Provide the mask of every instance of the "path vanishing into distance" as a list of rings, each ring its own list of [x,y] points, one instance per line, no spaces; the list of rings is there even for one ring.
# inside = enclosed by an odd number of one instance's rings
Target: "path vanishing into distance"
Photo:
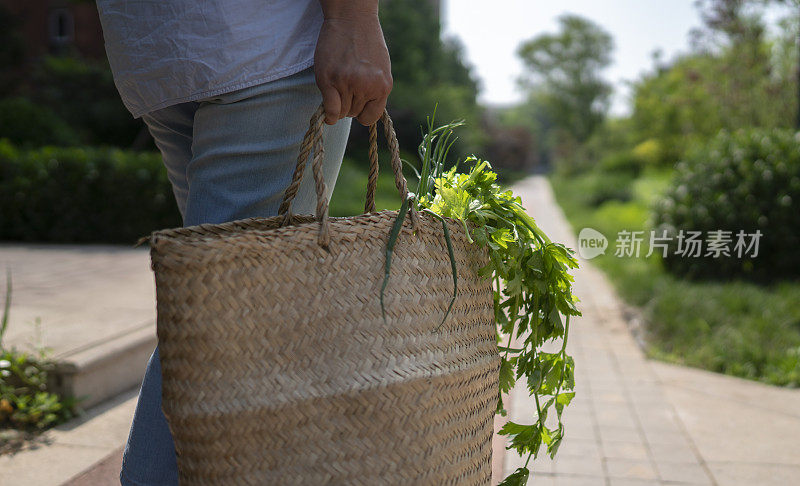
[[[602,273],[585,260],[573,275],[583,317],[571,320],[568,350],[576,362],[576,398],[564,411],[565,439],[554,462],[544,454],[532,464],[532,485],[800,485],[800,392],[647,359],[628,330],[621,302]],[[10,266],[15,278],[11,322],[5,344],[23,348],[42,340],[56,358],[74,361],[77,389],[94,389],[99,404],[82,417],[45,432],[32,449],[0,457],[0,484],[27,484],[41,486],[90,486],[117,485],[122,449],[128,433],[146,361],[155,344],[155,307],[153,282],[147,250],[126,247],[1,244],[0,267]],[[513,185],[514,191],[550,238],[576,249],[575,236],[556,203],[547,179],[536,175]],[[506,402],[510,419],[520,423],[532,423],[535,407],[521,382]],[[505,436],[496,436],[494,451],[494,484],[525,462],[513,451],[504,450]],[[498,417],[498,426],[508,418]]]
[[[668,364],[646,358],[628,328],[620,300],[604,275],[587,261],[581,259],[580,268],[574,271],[576,293],[583,316],[571,321],[567,350],[575,358],[576,378],[576,397],[564,412],[565,437],[554,461],[544,454],[533,463],[533,485],[546,485],[800,485],[800,389],[786,389],[701,370]],[[577,249],[575,235],[557,204],[546,177],[533,176],[512,186],[514,193],[522,197],[524,206],[550,238]],[[520,423],[531,423],[535,413],[535,406],[522,381],[510,393],[509,418]],[[504,436],[496,436],[494,484],[526,462],[512,450],[504,451]]]

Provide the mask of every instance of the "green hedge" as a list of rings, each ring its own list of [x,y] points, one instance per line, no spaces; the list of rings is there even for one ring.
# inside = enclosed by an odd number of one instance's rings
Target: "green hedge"
[[[36,147],[46,145],[79,145],[80,138],[70,125],[65,122],[46,106],[34,103],[26,98],[18,97],[0,99],[0,137],[8,139],[16,145],[30,147]]]
[[[633,178],[638,177],[642,171],[644,163],[636,155],[629,151],[620,151],[608,155],[602,158],[598,164],[597,168],[600,172],[627,175]]]
[[[33,102],[51,110],[77,133],[83,145],[111,145],[119,147],[130,147],[144,126],[141,119],[134,119],[124,106],[113,81],[112,73],[106,62],[93,61],[69,56],[45,56],[36,63],[31,76],[33,87],[30,96]]]
[[[681,230],[703,231],[703,238],[710,231],[722,230],[732,232],[731,256],[714,258],[705,256],[697,258],[674,256],[676,239],[665,261],[667,268],[677,274],[692,277],[732,277],[739,276],[770,280],[780,277],[800,278],[800,210],[800,135],[789,130],[769,129],[744,129],[733,132],[722,131],[706,144],[695,149],[684,162],[678,164],[675,178],[671,188],[655,209],[655,225],[666,230],[673,236]],[[758,258],[737,257],[733,250],[739,230],[751,235],[760,230]]]
[[[19,149],[6,140],[0,140],[0,239],[15,241],[61,242],[97,242],[131,244],[153,230],[181,225],[181,220],[160,155],[148,152],[137,153],[108,148],[46,147],[30,150]]]
[[[633,177],[625,173],[620,173],[604,172],[596,170],[580,174],[570,176],[574,181],[577,188],[576,195],[579,203],[587,207],[597,207],[609,201],[618,201],[625,202],[631,200],[632,194]]]

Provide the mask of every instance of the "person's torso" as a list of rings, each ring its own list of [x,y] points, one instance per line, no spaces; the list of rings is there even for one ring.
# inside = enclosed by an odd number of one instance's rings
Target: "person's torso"
[[[195,100],[269,81],[293,74],[312,65],[315,46],[323,18],[319,0],[97,0],[109,60],[116,84],[124,103],[135,117],[156,109],[182,102]]]

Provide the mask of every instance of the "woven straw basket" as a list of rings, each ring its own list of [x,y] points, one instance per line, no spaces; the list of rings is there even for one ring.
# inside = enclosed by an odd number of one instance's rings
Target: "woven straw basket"
[[[159,231],[150,236],[152,264],[157,286],[157,329],[163,377],[162,406],[175,442],[181,485],[281,485],[298,484],[485,485],[490,483],[493,419],[498,392],[499,362],[490,282],[477,276],[477,269],[487,263],[487,255],[466,240],[464,229],[456,221],[448,220],[458,271],[458,295],[448,319],[439,328],[453,293],[452,271],[440,220],[414,211],[405,221],[396,245],[385,299],[386,321],[382,318],[379,297],[384,275],[387,241],[397,211],[374,212],[373,201],[377,172],[376,127],[370,127],[370,177],[365,215],[328,219],[322,176],[322,116],[318,109],[305,136],[292,185],[287,189],[279,216]],[[317,217],[291,215],[289,205],[298,189],[307,157],[311,154],[318,198]],[[402,198],[408,195],[391,120],[384,112],[383,119],[397,185]]]

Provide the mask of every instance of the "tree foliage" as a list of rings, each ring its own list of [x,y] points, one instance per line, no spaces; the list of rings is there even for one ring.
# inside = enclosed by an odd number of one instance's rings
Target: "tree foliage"
[[[468,149],[473,150],[480,141],[477,128],[481,114],[477,104],[478,84],[464,60],[463,47],[457,39],[443,39],[439,19],[430,0],[393,0],[381,4],[380,14],[382,27],[391,56],[394,87],[389,100],[389,109],[401,142],[419,140],[421,132],[421,123],[438,103],[437,118],[444,120],[464,119],[468,122],[460,142],[468,141],[454,148],[461,153]]]
[[[722,129],[733,130],[746,127],[793,128],[797,109],[797,21],[795,17],[787,17],[781,21],[778,35],[770,37],[757,10],[746,8],[748,2],[733,0],[715,0],[701,3],[704,7],[705,33],[696,33],[694,51],[675,59],[669,66],[657,66],[654,71],[634,84],[632,125],[636,142],[652,141],[662,148],[661,158],[664,163],[671,164],[683,157],[691,146],[714,136]]]
[[[608,109],[611,86],[602,78],[601,73],[611,62],[611,55],[614,46],[612,37],[599,26],[587,19],[574,15],[564,15],[559,18],[560,32],[553,34],[542,34],[522,44],[517,51],[527,71],[520,83],[537,96],[537,102],[543,106],[549,118],[558,129],[569,134],[579,143],[586,141],[602,121]]]

